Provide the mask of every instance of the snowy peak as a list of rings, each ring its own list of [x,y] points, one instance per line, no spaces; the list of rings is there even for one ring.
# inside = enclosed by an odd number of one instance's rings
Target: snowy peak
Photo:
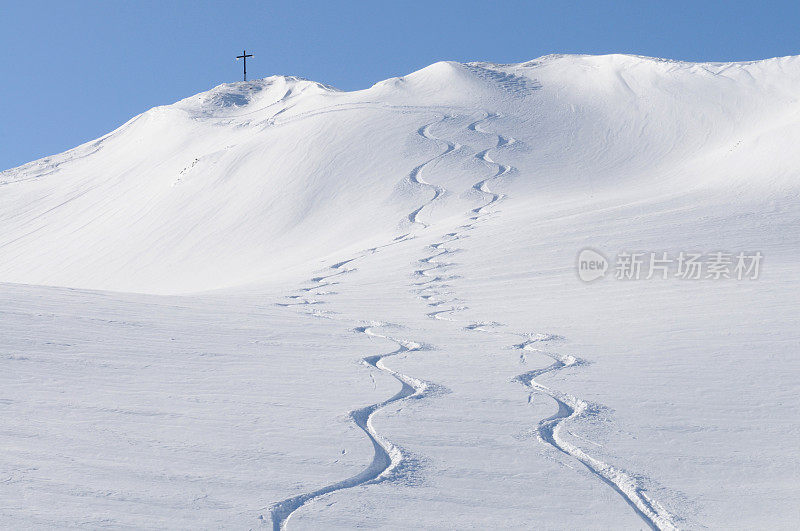
[[[302,78],[289,76],[273,76],[252,81],[228,83],[219,85],[210,90],[179,101],[173,105],[195,117],[231,117],[273,106],[284,104],[302,97],[324,96],[338,92],[335,88]]]
[[[485,192],[486,169],[500,143],[506,161],[494,185],[517,208],[544,209],[561,202],[604,201],[611,203],[703,190],[756,200],[797,189],[800,158],[794,145],[800,140],[800,59],[792,57],[750,63],[696,64],[620,55],[602,56],[548,56],[521,64],[439,62],[405,76],[389,79],[364,90],[346,92],[297,77],[275,76],[259,80],[224,84],[173,104],[150,109],[100,140],[0,173],[0,210],[5,230],[0,233],[0,281],[150,292],[188,292],[258,282],[363,243],[373,244],[479,207]],[[447,155],[426,172],[420,169],[444,151]]]

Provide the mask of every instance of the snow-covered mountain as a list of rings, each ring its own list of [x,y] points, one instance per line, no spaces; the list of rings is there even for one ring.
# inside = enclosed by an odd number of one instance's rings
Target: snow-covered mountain
[[[0,437],[0,524],[14,526],[250,527],[261,524],[297,528],[404,527],[793,528],[800,519],[798,370],[800,225],[800,56],[744,63],[696,64],[642,57],[563,55],[513,65],[443,62],[351,93],[306,80],[283,76],[229,84],[144,113],[96,141],[0,174],[0,368],[0,409],[8,421]],[[696,280],[649,274],[647,257],[699,253],[710,261],[719,251],[731,260],[727,279],[708,269]],[[609,259],[607,277],[587,284],[576,275],[576,256],[587,247]],[[640,252],[645,259],[639,279],[615,280],[620,255]],[[737,279],[736,256],[763,257],[757,279]]]

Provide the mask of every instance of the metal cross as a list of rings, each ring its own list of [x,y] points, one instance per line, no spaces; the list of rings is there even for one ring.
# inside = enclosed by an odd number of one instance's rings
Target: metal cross
[[[243,80],[245,81],[247,80],[246,75],[247,75],[246,70],[246,59],[249,57],[253,57],[252,53],[247,55],[246,50],[243,50],[243,54],[239,56],[236,57],[236,60],[243,59]]]

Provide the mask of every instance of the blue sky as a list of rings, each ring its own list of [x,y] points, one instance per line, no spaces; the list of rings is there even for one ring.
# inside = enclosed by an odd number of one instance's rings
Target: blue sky
[[[629,53],[696,61],[750,60],[800,53],[800,2],[674,1],[490,1],[424,2],[420,1],[366,2],[304,1],[260,2],[245,0],[227,3],[201,1],[14,1],[0,0],[0,170],[60,152],[111,131],[131,117],[154,106],[173,102],[223,82],[240,80],[242,66],[233,59],[244,47],[256,55],[248,64],[249,78],[280,74],[300,75],[344,89],[364,88],[383,78],[406,74],[438,60],[519,62],[550,53]]]

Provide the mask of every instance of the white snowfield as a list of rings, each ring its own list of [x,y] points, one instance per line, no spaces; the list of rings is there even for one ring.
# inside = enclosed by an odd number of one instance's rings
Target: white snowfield
[[[796,529],[800,523],[800,74],[800,56],[745,63],[697,64],[630,56],[550,56],[516,65],[444,62],[350,93],[291,76],[228,84],[143,114],[96,141],[0,174],[0,528],[203,528],[346,529],[351,528],[732,529]],[[763,255],[758,278],[644,279],[616,280],[614,257],[623,252],[712,253]],[[576,257],[583,248],[597,249],[611,261],[605,278],[586,284],[576,274]]]

